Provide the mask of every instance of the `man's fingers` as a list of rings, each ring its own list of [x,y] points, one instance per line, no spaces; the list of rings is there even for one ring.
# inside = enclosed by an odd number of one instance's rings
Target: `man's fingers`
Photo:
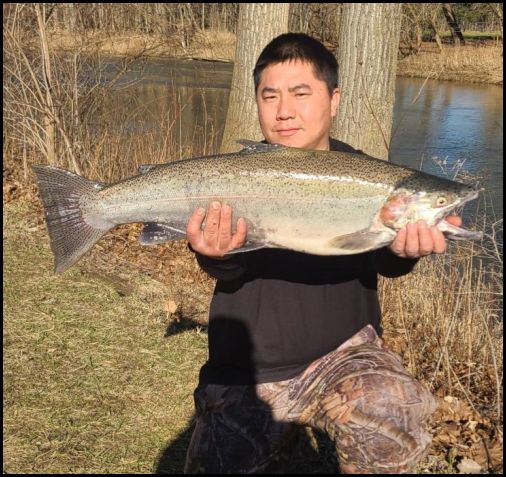
[[[459,227],[462,225],[462,221],[461,217],[452,215],[450,215],[445,218],[446,221],[455,226]]]
[[[406,232],[406,227],[403,227],[403,228],[399,230],[394,241],[391,245],[390,247],[392,251],[396,254],[400,256],[405,256],[404,252],[406,240],[407,230]]]
[[[419,245],[418,256],[424,256],[428,255],[433,252],[434,246],[434,240],[433,235],[428,227],[427,223],[424,221],[420,221],[417,223],[418,227],[418,235]]]
[[[247,229],[246,222],[243,218],[238,219],[236,232],[232,234],[232,207],[226,204],[222,206],[220,202],[215,201],[210,204],[206,215],[205,209],[200,208],[193,212],[189,219],[186,230],[187,234],[187,238],[193,250],[207,256],[219,258],[223,257],[226,252],[242,247],[246,240]],[[202,231],[202,225],[206,217],[206,223]]]
[[[219,234],[218,241],[219,239],[218,248],[221,250],[228,250],[230,243],[232,235],[231,225],[232,211],[231,207],[227,204],[224,204],[221,209],[221,215],[219,221]]]
[[[444,236],[441,231],[438,230],[437,227],[433,226],[430,230],[434,244],[433,249],[433,253],[443,253],[446,251],[447,243],[446,245],[446,240]]]
[[[406,256],[413,258],[418,257],[419,246],[418,227],[412,223],[407,223],[407,235],[406,239],[405,252]]]
[[[187,236],[188,240],[192,246],[196,244],[201,238],[201,228],[203,221],[205,217],[205,208],[199,208],[191,215],[187,224],[187,230],[186,228]]]
[[[207,245],[213,247],[217,247],[218,243],[218,235],[220,220],[221,209],[221,205],[218,201],[213,201],[210,205],[208,209],[206,223],[204,229],[204,238]]]
[[[237,223],[236,233],[232,237],[230,244],[231,249],[236,249],[242,247],[246,241],[247,229],[246,221],[240,217]]]
[[[416,258],[429,255],[433,253],[445,253],[447,246],[446,239],[442,232],[435,226],[429,227],[425,220],[420,220],[416,223],[408,223],[407,226],[399,231],[395,239],[390,246],[390,250],[398,256],[403,257]],[[461,223],[460,217],[455,216],[451,216],[450,222],[457,226]]]

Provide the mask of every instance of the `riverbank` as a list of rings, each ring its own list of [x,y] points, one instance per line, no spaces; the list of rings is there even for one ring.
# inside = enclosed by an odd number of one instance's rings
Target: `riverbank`
[[[71,53],[78,51],[88,54],[99,54],[115,56],[140,56],[154,58],[183,58],[216,61],[233,62],[235,50],[235,35],[229,32],[208,30],[198,31],[193,35],[189,36],[186,45],[177,39],[158,35],[146,35],[130,34],[113,36],[102,32],[88,33],[85,38],[63,31],[49,33],[48,40],[50,47],[56,50]],[[410,55],[398,61],[397,75],[400,76],[494,84],[503,84],[503,75],[502,48],[500,43],[493,41],[468,44],[460,47],[445,45],[440,53],[435,43],[424,43],[417,54]]]
[[[502,48],[499,43],[490,40],[490,42],[471,44],[464,46],[458,46],[444,45],[442,53],[440,53],[435,43],[424,43],[418,54],[408,56],[398,61],[397,76],[427,78],[431,79],[492,84],[503,84],[503,77]]]
[[[169,58],[194,59],[229,62],[233,61],[235,50],[235,34],[223,31],[206,30],[194,32],[184,43],[178,38],[159,35],[150,35],[130,33],[113,35],[99,31],[88,32],[84,38],[67,31],[48,32],[48,43],[54,50],[69,53],[81,52],[87,54],[98,54],[110,56],[126,56],[154,58]]]

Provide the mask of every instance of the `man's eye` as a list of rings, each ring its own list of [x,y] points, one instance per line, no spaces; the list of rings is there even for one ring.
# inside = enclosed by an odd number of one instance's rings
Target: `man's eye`
[[[307,93],[297,93],[296,96],[299,97],[307,96],[309,94]]]
[[[264,100],[270,100],[275,99],[275,96],[264,96]]]

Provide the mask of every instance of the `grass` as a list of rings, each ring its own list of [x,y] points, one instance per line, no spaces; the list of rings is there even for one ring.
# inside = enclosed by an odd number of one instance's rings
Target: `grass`
[[[468,30],[470,31],[464,31],[463,34],[465,40],[496,40],[501,39],[501,33],[499,30],[495,31],[481,32],[483,31],[474,31]],[[451,39],[452,37],[451,32],[446,32],[440,35],[442,39]]]
[[[182,471],[185,444],[179,443],[193,414],[192,394],[200,366],[207,357],[207,337],[198,328],[167,336],[168,319],[161,300],[136,294],[122,296],[111,286],[98,279],[84,276],[78,267],[61,276],[52,273],[52,257],[42,230],[24,219],[26,211],[17,203],[8,205],[4,213],[4,473],[153,473],[160,463],[161,450],[175,446],[172,459],[163,461],[166,471],[177,473]],[[143,278],[132,276],[142,286]]]
[[[4,473],[154,473],[177,474],[183,471],[186,451],[193,429],[193,391],[197,383],[198,371],[207,358],[207,329],[179,316],[170,316],[165,306],[169,297],[144,274],[131,274],[129,279],[136,284],[132,293],[124,293],[111,283],[88,272],[89,264],[79,265],[60,275],[53,274],[53,260],[39,207],[31,201],[17,200],[6,204],[4,210]],[[327,437],[305,429],[295,449],[289,473],[334,473],[337,465],[332,443]],[[181,265],[186,268],[192,268],[188,260]],[[184,303],[183,310],[194,307]],[[179,269],[181,277],[188,271]]]
[[[397,75],[401,76],[429,78],[433,79],[495,84],[503,84],[502,46],[493,43],[482,45],[450,46],[445,45],[441,54],[437,50],[434,44],[425,44],[419,54],[408,56],[398,61]]]
[[[127,55],[149,57],[176,57],[181,58],[204,59],[215,61],[233,61],[235,49],[235,35],[231,32],[208,29],[197,31],[192,37],[188,46],[183,46],[175,38],[165,35],[126,33],[116,33],[96,31],[86,33],[84,37],[67,30],[52,30],[49,39],[50,46],[56,51],[69,52],[80,51],[94,53],[98,51],[103,55],[120,56]]]
[[[477,413],[483,412],[498,422],[502,420],[502,272],[496,262],[488,269],[478,256],[479,247],[472,244],[450,243],[448,253],[421,260],[414,272],[394,280],[382,279],[380,288],[384,319],[390,340],[394,342],[397,334],[403,343],[397,349],[404,357],[408,370],[431,387],[440,396],[459,396]]]

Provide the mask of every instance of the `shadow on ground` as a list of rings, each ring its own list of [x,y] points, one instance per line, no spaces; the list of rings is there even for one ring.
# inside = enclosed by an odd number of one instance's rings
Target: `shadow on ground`
[[[309,428],[300,427],[297,440],[293,448],[289,465],[285,472],[287,474],[338,474],[338,465],[333,443],[327,435],[313,430]],[[178,438],[167,445],[161,452],[158,460],[155,464],[154,472],[157,474],[181,474],[184,470],[186,454],[186,450],[190,441],[194,426],[193,418],[191,422],[187,427],[178,437]]]

